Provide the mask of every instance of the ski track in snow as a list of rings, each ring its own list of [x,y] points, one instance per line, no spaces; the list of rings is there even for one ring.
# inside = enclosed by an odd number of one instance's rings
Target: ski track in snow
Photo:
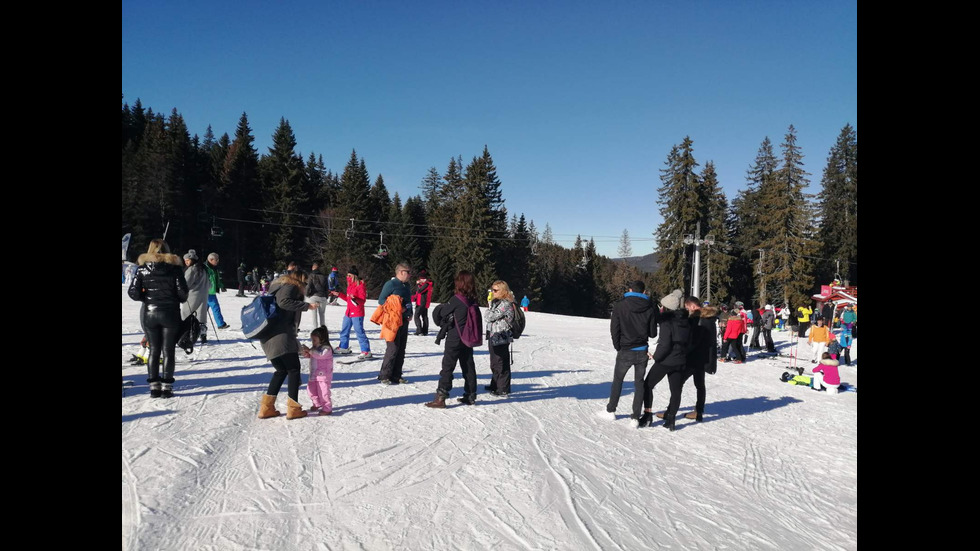
[[[477,350],[478,400],[474,407],[456,403],[463,384],[457,367],[452,395],[444,411],[423,407],[435,392],[442,350],[430,338],[409,337],[404,375],[413,383],[387,387],[376,383],[379,362],[335,366],[334,415],[285,421],[285,385],[276,403],[283,416],[260,421],[255,414],[273,370],[260,351],[233,330],[223,330],[189,356],[178,350],[174,399],[150,400],[143,367],[129,366],[125,359],[138,350],[138,303],[128,300],[123,289],[123,379],[135,381],[123,398],[123,549],[590,549],[857,549],[857,394],[828,395],[778,382],[787,358],[752,359],[745,365],[719,364],[719,374],[707,377],[708,403],[703,424],[681,419],[675,432],[664,431],[661,419],[642,431],[630,427],[626,416],[632,397],[632,374],[627,375],[616,422],[596,418],[608,398],[615,353],[608,344],[608,321],[529,313],[527,334],[514,344],[513,393],[509,398],[490,397],[482,389],[490,380],[486,350]],[[231,324],[247,299],[220,295],[219,301]],[[669,394],[666,382],[654,390],[654,410],[663,411]],[[695,396],[692,382],[686,383],[680,413],[691,411]],[[300,402],[308,408],[308,362],[304,360]],[[367,325],[374,354],[384,354],[376,326]],[[338,328],[344,308],[327,308],[329,328]],[[842,379],[857,384],[857,368],[841,366]],[[309,319],[304,317],[300,338],[308,342]],[[777,346],[789,340],[784,333],[777,335]],[[799,346],[804,358],[809,350],[804,340]]]

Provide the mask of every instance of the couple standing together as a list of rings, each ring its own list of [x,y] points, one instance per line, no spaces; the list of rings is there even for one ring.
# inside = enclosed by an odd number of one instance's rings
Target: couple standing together
[[[716,309],[709,307],[702,309],[698,297],[685,297],[679,288],[660,300],[661,312],[644,292],[645,286],[642,281],[633,281],[622,299],[613,309],[610,327],[614,348],[618,350],[610,398],[605,410],[599,416],[614,421],[625,375],[630,368],[634,369],[634,396],[630,421],[637,427],[647,427],[652,421],[652,395],[654,387],[667,376],[670,390],[670,399],[666,412],[656,415],[664,419],[664,427],[673,431],[684,382],[693,376],[697,392],[696,410],[684,416],[701,422],[706,398],[705,373],[716,372]],[[648,338],[657,337],[660,333],[655,351],[651,354],[648,349]],[[646,366],[651,358],[655,363],[645,378]],[[645,409],[641,416],[641,403]]]

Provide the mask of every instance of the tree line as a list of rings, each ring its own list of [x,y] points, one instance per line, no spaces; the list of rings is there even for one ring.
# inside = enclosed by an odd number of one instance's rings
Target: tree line
[[[703,253],[702,268],[710,271],[711,301],[783,296],[794,302],[836,273],[823,259],[842,259],[841,270],[856,284],[856,134],[846,125],[828,160],[823,179],[824,191],[816,201],[801,192],[807,182],[791,126],[781,159],[774,158],[767,138],[747,178],[747,188],[729,204],[721,190],[711,162],[699,173],[689,137],[672,149],[661,172],[658,202],[664,221],[656,231],[660,269],[653,275],[597,254],[594,241],[577,238],[571,249],[557,244],[547,223],[541,232],[522,214],[508,212],[492,155],[486,146],[466,163],[461,155],[451,157],[442,172],[433,166],[420,180],[420,194],[405,198],[389,193],[380,173],[372,180],[365,160],[354,151],[339,174],[325,167],[322,155],[297,153],[297,141],[288,121],[281,119],[266,154],[257,152],[247,115],[243,113],[233,136],[216,137],[210,125],[202,137],[191,134],[176,108],[166,117],[137,101],[122,104],[122,231],[132,235],[129,257],[133,261],[151,239],[164,235],[174,251],[218,252],[229,284],[233,285],[236,265],[282,270],[289,261],[338,267],[341,274],[355,264],[371,293],[378,293],[397,262],[407,260],[417,269],[425,267],[435,283],[435,302],[449,300],[456,271],[467,268],[487,288],[496,279],[506,280],[519,298],[527,294],[535,311],[603,318],[631,280],[643,279],[656,295],[676,287],[689,288],[692,251],[682,240],[697,224],[715,236],[715,245]],[[627,232],[619,250],[630,250]],[[759,263],[758,248],[768,252]]]

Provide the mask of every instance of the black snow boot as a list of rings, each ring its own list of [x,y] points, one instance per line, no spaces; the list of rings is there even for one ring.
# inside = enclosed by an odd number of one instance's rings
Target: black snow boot
[[[150,390],[150,398],[157,398],[161,397],[162,392],[161,387],[161,382],[159,378],[154,378],[146,380],[149,384]]]
[[[647,427],[651,424],[653,415],[652,412],[644,412],[638,421],[638,428],[643,428]]]
[[[675,413],[665,413],[664,419],[664,423],[663,427],[671,431],[675,431],[674,421],[675,423]]]

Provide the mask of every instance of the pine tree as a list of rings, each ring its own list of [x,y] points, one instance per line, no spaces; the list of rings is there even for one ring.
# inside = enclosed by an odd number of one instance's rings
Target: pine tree
[[[409,197],[402,210],[403,231],[411,235],[411,241],[414,245],[410,243],[407,256],[418,269],[424,268],[428,264],[432,247],[432,241],[427,224],[425,204],[420,196]]]
[[[254,138],[248,123],[247,115],[243,113],[240,119],[233,139],[228,149],[221,172],[215,213],[217,217],[229,220],[253,220],[258,218],[257,211],[263,208],[258,163],[258,155],[254,147]],[[209,247],[226,259],[236,259],[243,258],[243,253],[247,251],[250,257],[259,257],[264,265],[271,258],[261,246],[264,241],[264,231],[259,225],[236,223],[234,231],[230,232],[230,239],[226,236],[212,239]]]
[[[285,266],[291,261],[296,260],[305,247],[307,218],[300,214],[307,202],[304,187],[305,169],[301,156],[295,152],[296,140],[290,124],[282,117],[280,123],[273,135],[273,144],[267,156],[263,157],[260,163],[265,198],[264,205],[264,219],[273,228],[269,234],[268,246],[274,266]]]
[[[440,191],[442,184],[442,179],[435,167],[430,167],[426,175],[423,179],[420,185],[427,215],[431,216],[433,212],[439,209],[441,203],[440,198]]]
[[[761,265],[764,278],[764,291],[757,300],[766,302],[781,301],[794,307],[812,300],[810,296],[816,286],[813,277],[813,258],[820,244],[815,240],[814,211],[804,190],[808,184],[808,173],[803,170],[803,155],[796,143],[796,130],[791,124],[781,146],[782,152],[781,165],[772,179],[759,189],[759,206],[768,215],[761,218],[760,226],[766,239],[760,244],[764,256]]]
[[[702,300],[707,299],[715,303],[724,301],[729,297],[732,278],[730,272],[734,259],[730,252],[729,235],[727,222],[728,204],[718,179],[713,162],[707,161],[701,174],[699,199],[700,205],[701,230],[704,237],[711,236],[713,244],[701,246],[701,280],[704,284],[701,288]]]
[[[700,220],[702,208],[699,199],[700,176],[696,172],[698,164],[693,155],[693,141],[686,136],[680,146],[673,146],[665,162],[666,168],[661,171],[661,185],[658,189],[658,203],[663,221],[656,230],[657,248],[659,267],[655,280],[657,289],[665,294],[676,288],[690,289],[691,274],[689,264],[688,246],[684,244],[684,236],[695,234],[697,225]]]
[[[829,282],[835,277],[841,277],[852,285],[857,285],[857,141],[856,130],[848,123],[842,130],[830,152],[822,178],[822,189],[818,197],[820,217],[819,238],[823,245],[820,256],[826,259],[819,270],[820,282]]]
[[[732,202],[729,219],[731,228],[729,232],[732,258],[730,270],[732,286],[731,292],[735,297],[755,303],[759,301],[764,293],[762,288],[763,278],[758,277],[758,262],[761,244],[772,237],[764,227],[764,222],[770,217],[761,204],[761,190],[770,188],[777,171],[779,162],[775,156],[771,141],[766,136],[759,148],[753,166],[749,168],[746,174],[746,188],[740,192]]]

